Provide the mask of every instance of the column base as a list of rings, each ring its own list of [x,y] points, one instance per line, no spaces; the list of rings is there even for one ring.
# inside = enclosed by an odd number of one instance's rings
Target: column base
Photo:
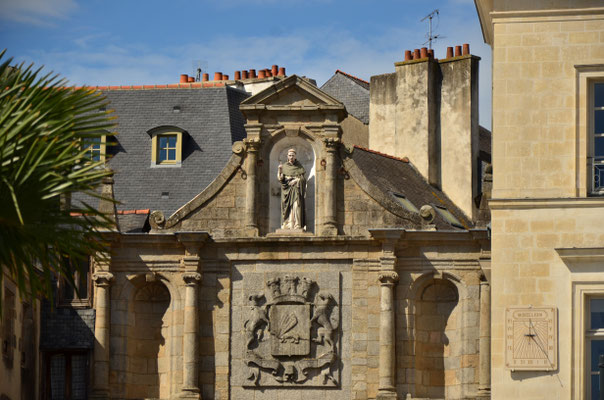
[[[192,399],[201,400],[201,396],[198,388],[183,388],[179,394],[178,393],[178,398],[181,399]]]
[[[394,400],[398,399],[398,395],[394,389],[390,390],[386,390],[382,389],[377,391],[379,392],[378,393],[376,397],[376,400]]]
[[[321,235],[326,236],[336,236],[338,235],[338,231],[337,227],[335,223],[324,223],[321,230]]]

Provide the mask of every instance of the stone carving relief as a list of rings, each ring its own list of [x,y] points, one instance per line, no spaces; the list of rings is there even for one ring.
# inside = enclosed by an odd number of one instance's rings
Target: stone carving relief
[[[339,307],[333,294],[320,289],[314,280],[306,276],[291,274],[274,274],[265,281],[264,292],[247,296],[249,307],[243,324],[245,337],[243,361],[246,369],[243,386],[338,386],[337,371],[339,367],[338,347]]]

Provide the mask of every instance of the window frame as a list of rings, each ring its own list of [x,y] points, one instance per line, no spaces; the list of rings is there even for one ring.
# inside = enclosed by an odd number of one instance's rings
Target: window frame
[[[57,307],[86,308],[92,307],[92,300],[93,296],[92,291],[93,287],[92,282],[92,262],[91,257],[88,257],[87,276],[84,285],[86,285],[86,291],[87,295],[84,299],[79,297],[79,293],[82,283],[79,269],[71,269],[75,271],[74,278],[75,288],[73,288],[74,293],[73,298],[66,298],[65,294],[65,290],[69,288],[69,283],[64,279],[66,278],[60,276],[57,282]],[[65,262],[69,262],[67,259]]]
[[[591,369],[591,345],[592,341],[599,340],[604,341],[604,328],[594,329],[591,328],[591,300],[604,300],[604,293],[600,294],[595,294],[587,295],[585,302],[585,323],[584,330],[585,350],[584,355],[585,359],[584,364],[585,372],[585,384],[586,390],[585,397],[586,399],[596,400],[598,399],[591,399],[592,388],[591,387],[591,379],[594,373]]]
[[[592,107],[594,94],[593,85],[596,83],[604,82],[604,64],[582,64],[580,65],[574,65],[576,77],[575,82],[576,119],[575,132],[575,163],[576,185],[575,191],[578,197],[599,196],[604,195],[604,191],[594,191],[593,182],[594,182],[593,165],[593,136],[591,133],[593,129],[593,116]]]
[[[182,163],[183,143],[185,131],[177,127],[170,126],[168,127],[157,127],[147,132],[151,137],[152,142],[151,149],[151,167],[180,167]],[[175,160],[167,160],[161,161],[159,156],[160,152],[160,137],[174,136],[176,137],[175,152]]]
[[[604,106],[598,107],[595,106],[595,85],[604,85],[604,78],[601,79],[595,78],[589,80],[589,88],[588,111],[589,115],[588,134],[589,147],[588,150],[588,155],[590,183],[590,195],[604,195],[604,182],[601,182],[599,188],[595,188],[595,170],[597,165],[600,165],[603,170],[604,168],[604,155],[600,156],[600,160],[596,160],[595,149],[595,140],[599,137],[604,138],[604,132],[595,132],[595,117],[596,111],[604,111]]]

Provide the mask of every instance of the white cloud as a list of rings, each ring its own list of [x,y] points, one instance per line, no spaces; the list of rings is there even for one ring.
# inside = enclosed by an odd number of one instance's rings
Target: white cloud
[[[253,68],[257,69],[270,68],[273,63],[286,67],[289,76],[294,73],[314,78],[320,86],[339,69],[368,81],[372,75],[394,72],[394,62],[403,60],[405,50],[419,47],[423,41],[423,32],[412,26],[388,29],[371,36],[355,36],[352,32],[325,27],[306,31],[292,29],[287,35],[223,36],[218,39],[208,38],[206,42],[186,43],[182,45],[162,48],[131,44],[127,46],[112,44],[112,37],[104,36],[102,41],[97,40],[100,36],[83,37],[77,41],[79,48],[63,52],[44,51],[29,55],[27,59],[35,60],[36,64],[43,63],[48,67],[66,77],[74,84],[106,85],[154,84],[177,83],[181,73],[195,74],[193,62],[199,60],[206,63],[211,78],[217,70],[233,77],[233,71]],[[491,100],[490,69],[490,48],[483,44],[480,28],[453,23],[458,29],[443,33],[447,38],[435,44],[436,58],[444,58],[447,46],[471,43],[472,53],[482,57],[480,72],[480,102],[481,124],[490,128]]]
[[[75,0],[0,0],[0,18],[26,24],[30,24],[40,26],[53,26],[55,19],[64,19],[78,7]]]

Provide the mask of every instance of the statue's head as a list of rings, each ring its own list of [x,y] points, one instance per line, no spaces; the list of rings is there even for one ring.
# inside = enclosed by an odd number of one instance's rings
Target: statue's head
[[[296,160],[296,150],[292,148],[290,148],[287,153],[287,157],[288,163],[293,164]]]

